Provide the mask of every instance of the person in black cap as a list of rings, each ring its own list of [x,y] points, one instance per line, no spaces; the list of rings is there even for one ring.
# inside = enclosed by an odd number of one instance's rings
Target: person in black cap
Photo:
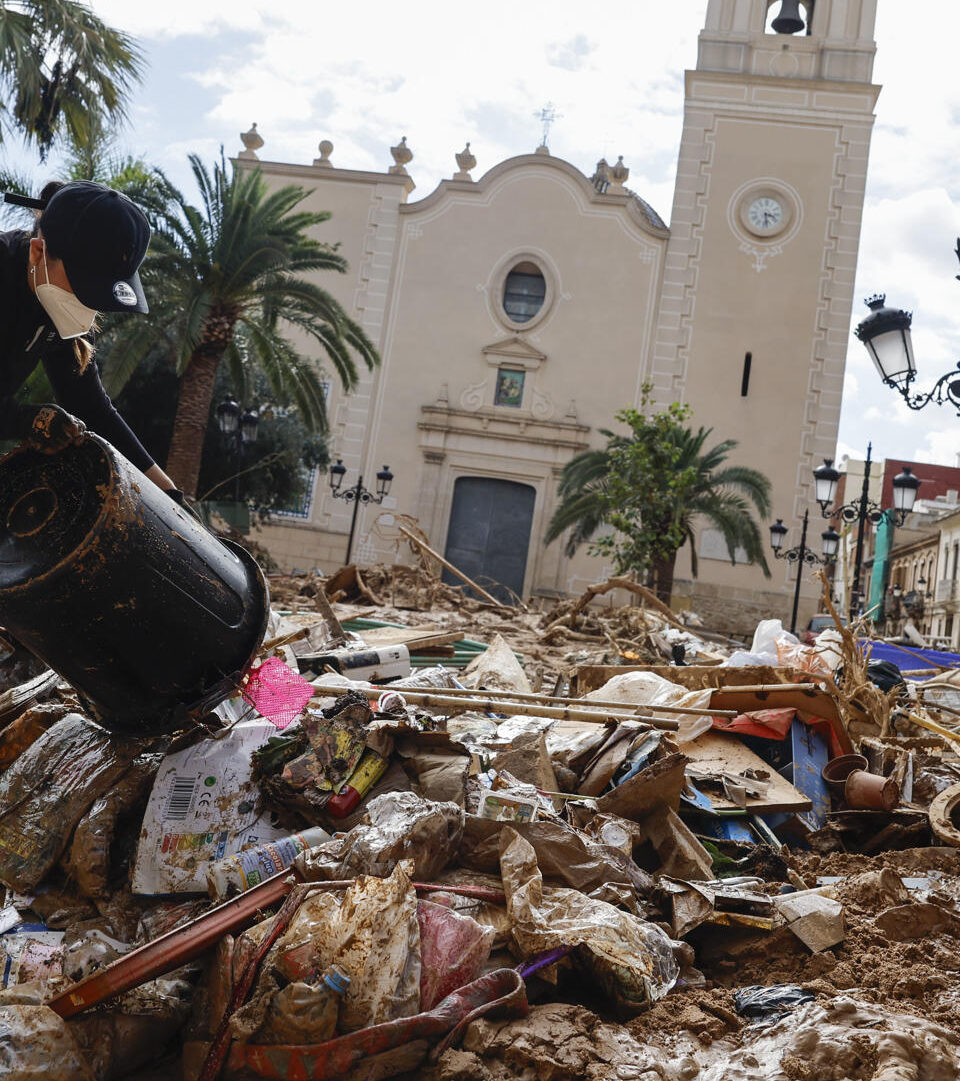
[[[92,332],[98,312],[148,312],[138,272],[149,242],[150,227],[142,211],[125,195],[95,182],[48,183],[38,200],[6,194],[6,201],[40,210],[33,233],[20,230],[0,232],[0,438],[24,440],[42,452],[53,453],[82,438],[87,426],[116,447],[121,453],[180,504],[184,498],[119,415],[103,387],[93,356]],[[58,404],[32,405],[18,401],[15,395],[39,362],[43,365]]]

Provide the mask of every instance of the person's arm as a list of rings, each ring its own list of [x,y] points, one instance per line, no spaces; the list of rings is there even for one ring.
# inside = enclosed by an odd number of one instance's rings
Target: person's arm
[[[172,481],[158,466],[114,407],[102,384],[96,364],[92,360],[81,373],[70,341],[43,356],[43,363],[57,402],[69,412],[74,414],[92,430],[116,447],[128,460],[162,488],[174,488]]]

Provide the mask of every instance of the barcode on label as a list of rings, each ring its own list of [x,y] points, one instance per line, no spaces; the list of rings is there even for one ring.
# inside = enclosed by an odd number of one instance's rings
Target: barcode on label
[[[190,812],[199,778],[194,777],[174,776],[170,791],[164,818],[168,820],[184,820]]]

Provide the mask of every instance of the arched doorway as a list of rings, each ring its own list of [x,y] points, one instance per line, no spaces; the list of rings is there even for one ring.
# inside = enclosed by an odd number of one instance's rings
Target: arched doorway
[[[478,477],[460,477],[455,483],[445,554],[447,560],[505,603],[514,603],[514,595],[522,596],[536,493],[531,485],[496,478]],[[463,584],[445,570],[443,580],[454,585]]]

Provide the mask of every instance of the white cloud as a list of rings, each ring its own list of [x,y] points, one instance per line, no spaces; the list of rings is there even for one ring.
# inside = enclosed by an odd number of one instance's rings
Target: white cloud
[[[949,413],[944,419],[948,426],[925,433],[925,443],[914,451],[914,459],[923,462],[953,466],[960,465],[960,422],[950,424]],[[949,405],[944,410],[949,411]]]

